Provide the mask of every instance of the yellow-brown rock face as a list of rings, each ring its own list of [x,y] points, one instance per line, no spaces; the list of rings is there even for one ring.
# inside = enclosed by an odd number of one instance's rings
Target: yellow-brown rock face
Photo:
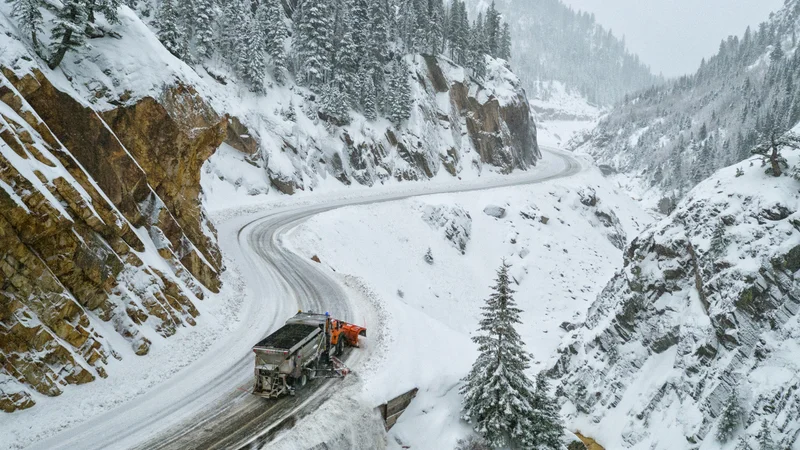
[[[33,406],[30,389],[49,396],[59,395],[66,384],[82,384],[107,375],[104,367],[110,357],[122,357],[98,331],[97,320],[105,321],[130,343],[132,354],[145,355],[152,344],[141,331],[146,327],[168,337],[180,327],[194,324],[198,312],[193,303],[203,297],[203,288],[218,291],[221,260],[213,229],[200,206],[200,167],[225,138],[227,124],[192,89],[179,86],[166,89],[160,99],[149,98],[99,114],[58,90],[38,71],[20,76],[3,67],[0,77],[0,409],[8,412]],[[145,241],[152,243],[171,269],[167,274],[143,263],[140,256],[146,251]]]

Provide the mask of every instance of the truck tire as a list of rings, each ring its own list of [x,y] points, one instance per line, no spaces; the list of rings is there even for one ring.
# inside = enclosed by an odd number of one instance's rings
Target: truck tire
[[[302,388],[303,387],[307,384],[308,380],[307,374],[304,372],[299,378],[297,382],[298,384],[298,388]]]
[[[344,338],[340,337],[336,345],[335,354],[336,357],[340,357],[343,354],[344,350]]]

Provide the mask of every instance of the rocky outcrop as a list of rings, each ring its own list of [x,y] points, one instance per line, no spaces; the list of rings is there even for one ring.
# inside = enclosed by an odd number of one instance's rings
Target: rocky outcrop
[[[221,261],[213,230],[199,203],[199,168],[225,137],[226,124],[188,88],[178,86],[165,90],[162,99],[147,98],[100,114],[55,88],[40,71],[18,74],[4,66],[0,82],[0,294],[0,410],[12,411],[34,405],[29,389],[51,396],[60,394],[66,384],[82,384],[107,375],[105,367],[110,357],[121,359],[127,352],[113,346],[100,329],[113,329],[131,345],[129,353],[146,354],[151,344],[141,329],[150,327],[163,336],[173,335],[180,326],[193,325],[198,314],[193,302],[203,298],[204,289],[218,290]],[[160,259],[166,263],[156,268],[142,260]]]
[[[626,251],[624,269],[614,277],[591,308],[585,323],[562,348],[560,361],[550,372],[563,380],[558,392],[573,405],[581,423],[594,423],[606,436],[619,435],[615,448],[699,448],[718,448],[715,433],[719,418],[727,403],[735,400],[744,412],[735,433],[742,446],[753,445],[760,426],[766,420],[777,448],[793,448],[800,443],[800,380],[797,376],[800,358],[796,343],[800,335],[800,217],[796,180],[767,178],[760,169],[745,164],[725,169],[696,188],[671,216],[633,241]],[[658,439],[666,434],[684,437],[667,445]],[[584,205],[596,203],[587,192],[581,197]],[[744,170],[745,176],[736,177],[736,169]]]
[[[451,245],[463,254],[465,254],[472,232],[472,219],[468,212],[461,206],[431,205],[425,205],[421,206],[422,219],[437,231],[441,230],[443,237],[449,241]]]

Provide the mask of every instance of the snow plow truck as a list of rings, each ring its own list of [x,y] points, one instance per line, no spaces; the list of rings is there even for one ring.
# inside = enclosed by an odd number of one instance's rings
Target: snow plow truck
[[[329,313],[322,314],[299,311],[295,316],[287,320],[283,326],[256,344],[253,348],[255,355],[255,380],[252,394],[266,398],[277,398],[286,395],[293,395],[311,379],[320,378],[344,378],[350,371],[339,359],[347,346],[352,347],[359,347],[359,337],[366,337],[366,328],[348,323],[332,318]]]

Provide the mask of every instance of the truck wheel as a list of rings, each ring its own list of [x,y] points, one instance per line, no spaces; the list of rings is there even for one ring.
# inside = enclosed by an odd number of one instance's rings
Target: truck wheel
[[[335,352],[335,356],[339,357],[343,354],[344,350],[344,338],[340,337],[340,338],[337,343]]]
[[[299,379],[298,381],[299,387],[302,387],[306,385],[308,381],[307,374],[305,373],[303,373]]]

